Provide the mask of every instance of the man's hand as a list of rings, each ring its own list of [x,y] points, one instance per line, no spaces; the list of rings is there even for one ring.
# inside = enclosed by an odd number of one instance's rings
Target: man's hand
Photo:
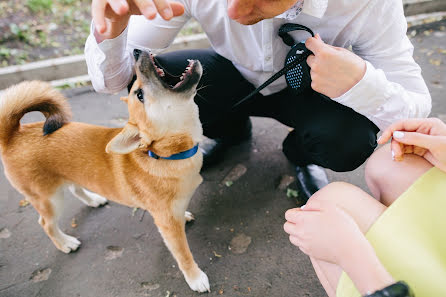
[[[331,98],[335,98],[344,94],[359,82],[363,77],[366,71],[366,64],[363,59],[351,52],[343,48],[335,47],[324,43],[318,34],[306,40],[305,46],[314,53],[307,58],[307,63],[311,69],[312,89]]]
[[[430,118],[428,119],[408,119],[395,123],[386,129],[378,141],[379,144],[384,144],[392,137],[391,148],[394,160],[398,161],[402,161],[405,154],[415,154],[423,157],[433,165],[445,172],[446,172],[446,124],[440,120],[435,118]]]
[[[96,29],[99,34],[105,34],[106,32],[115,31],[112,35],[116,35],[116,32],[121,31],[111,28],[115,23],[121,29],[126,28],[130,15],[143,15],[148,19],[154,19],[158,12],[165,20],[169,20],[173,17],[182,15],[184,12],[184,6],[178,2],[163,0],[92,0],[92,14],[93,20],[96,26]]]

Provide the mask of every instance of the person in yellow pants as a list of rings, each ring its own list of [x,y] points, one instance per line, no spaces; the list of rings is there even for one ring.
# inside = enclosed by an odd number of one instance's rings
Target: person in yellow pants
[[[398,297],[402,296],[433,297],[446,296],[446,124],[437,119],[408,119],[394,124],[384,131],[378,142],[382,145],[391,139],[391,143],[383,146],[371,156],[366,166],[366,180],[373,197],[355,186],[345,183],[332,183],[314,194],[305,206],[297,209],[291,209],[286,212],[284,229],[290,236],[290,241],[309,256],[322,285],[330,297],[383,296]]]

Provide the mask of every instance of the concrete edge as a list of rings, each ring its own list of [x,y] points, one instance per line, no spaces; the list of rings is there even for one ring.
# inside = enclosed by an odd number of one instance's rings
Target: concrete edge
[[[408,27],[411,27],[442,20],[442,19],[446,18],[446,10],[444,11],[437,12],[431,13],[427,13],[410,16],[406,18],[408,25]]]
[[[435,12],[442,11],[446,10],[446,1],[442,0],[404,0],[403,2],[404,12],[406,16],[410,16],[420,14],[430,13]]]
[[[0,90],[4,89],[11,85],[18,83],[25,80],[33,80],[37,79],[47,81],[63,80],[68,78],[81,77],[85,76],[87,73],[87,68],[84,55],[78,55],[74,56],[70,56],[29,63],[22,65],[18,65],[0,68]],[[206,48],[210,46],[209,41],[205,33],[189,36],[176,38],[172,45],[162,52],[167,52],[181,49],[196,48]]]

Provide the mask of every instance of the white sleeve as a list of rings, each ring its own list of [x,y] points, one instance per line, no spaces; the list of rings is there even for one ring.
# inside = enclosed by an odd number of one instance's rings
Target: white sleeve
[[[164,20],[158,16],[153,20],[148,20],[143,16],[131,16],[128,26],[120,35],[113,39],[107,39],[98,44],[94,35],[94,23],[91,24],[91,30],[85,46],[85,56],[89,74],[93,87],[97,92],[110,93],[116,93],[124,89],[130,82],[133,76],[134,72],[133,68],[134,62],[132,53],[134,48],[146,50],[151,50],[164,49],[170,45],[180,30],[189,19],[189,14],[185,12],[182,16],[176,17],[169,21]]]
[[[420,118],[427,117],[431,110],[431,96],[422,76],[420,67],[413,59],[413,46],[406,35],[407,25],[403,11],[402,2],[398,0],[378,1],[378,3],[371,10],[369,15],[365,20],[362,27],[358,31],[358,35],[352,44],[352,50],[366,61],[367,69],[363,79],[347,92],[334,100],[353,109],[367,117],[382,130],[394,122],[406,118]]]

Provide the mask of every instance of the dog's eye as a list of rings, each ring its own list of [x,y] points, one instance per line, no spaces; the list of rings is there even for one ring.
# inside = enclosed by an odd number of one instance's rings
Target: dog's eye
[[[144,103],[144,99],[143,90],[141,89],[139,89],[135,91],[135,93],[137,97],[140,102]]]

